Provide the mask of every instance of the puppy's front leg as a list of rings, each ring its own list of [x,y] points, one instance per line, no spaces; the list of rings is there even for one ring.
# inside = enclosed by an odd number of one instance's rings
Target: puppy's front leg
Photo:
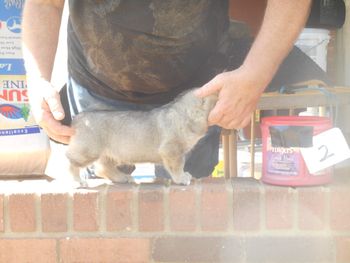
[[[70,174],[71,175],[73,180],[78,183],[82,186],[85,186],[85,182],[82,181],[80,177],[80,170],[79,166],[76,165],[71,162],[70,162],[69,166],[69,170]]]
[[[181,148],[172,143],[168,143],[170,144],[163,145],[160,150],[160,154],[162,158],[163,164],[165,168],[170,174],[174,182],[177,184],[189,185],[192,177],[190,173],[184,171],[184,167],[185,161],[184,154]]]

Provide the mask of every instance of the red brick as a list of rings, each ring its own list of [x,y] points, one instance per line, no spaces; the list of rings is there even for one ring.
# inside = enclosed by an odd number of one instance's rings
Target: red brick
[[[56,241],[51,239],[0,239],[0,263],[16,263],[20,262],[33,263],[44,263],[57,262],[56,245]]]
[[[72,239],[60,240],[60,254],[61,262],[65,263],[72,262],[97,262],[112,263],[116,262],[131,263],[146,263],[150,262],[150,242],[148,239],[130,238],[108,239],[110,238],[89,239],[76,238]]]
[[[350,208],[349,210],[350,204],[350,192],[348,188],[346,187],[335,187],[331,189],[330,212],[330,226],[332,230],[339,231],[349,231],[350,229]]]
[[[98,193],[92,192],[86,193],[75,193],[73,200],[73,222],[74,230],[79,231],[97,231],[99,227],[98,216]]]
[[[261,215],[260,198],[260,194],[259,185],[254,179],[239,178],[233,181],[233,226],[235,230],[240,231],[255,231],[260,230]]]
[[[267,228],[272,230],[279,229],[287,229],[292,228],[293,224],[294,214],[294,209],[293,194],[291,188],[283,187],[266,187],[265,197],[266,225]]]
[[[35,203],[35,194],[15,194],[10,196],[9,197],[9,209],[10,227],[12,231],[17,232],[32,232],[36,230],[36,226]]]
[[[163,189],[159,186],[155,186],[148,187],[140,187],[139,194],[139,205],[138,209],[139,219],[138,224],[139,222],[139,231],[162,231],[164,228],[164,219],[163,196]]]
[[[200,212],[201,224],[202,230],[207,231],[223,231],[227,230],[228,224],[228,218],[230,206],[229,208],[228,203],[228,196],[225,184],[211,184],[203,183],[201,189],[201,206]]]
[[[201,178],[201,184],[224,184],[226,183],[226,179],[223,177],[214,177],[208,176],[210,177],[205,177]]]
[[[325,191],[321,188],[300,188],[298,191],[298,221],[299,229],[304,230],[322,230],[326,225],[325,221],[326,213],[326,200]]]
[[[67,231],[67,198],[66,194],[43,194],[41,197],[41,202],[42,224],[42,228],[43,232],[63,232]]]
[[[196,195],[195,191],[194,186],[180,187],[182,186],[174,186],[170,189],[169,198],[169,214],[170,226],[171,230],[176,231],[191,231],[195,230],[196,226]]]
[[[2,195],[0,195],[0,232],[3,232],[4,230],[4,196]]]
[[[107,209],[106,213],[107,219],[106,217],[107,229],[109,231],[128,231],[132,230],[132,206],[133,196],[132,187],[121,187],[112,187],[107,194]]]
[[[349,263],[350,261],[350,237],[338,237],[336,243],[336,262],[339,263]]]

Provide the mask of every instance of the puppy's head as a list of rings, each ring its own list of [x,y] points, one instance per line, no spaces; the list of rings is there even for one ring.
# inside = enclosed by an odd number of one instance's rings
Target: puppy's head
[[[195,91],[198,89],[193,89],[189,94],[189,95],[193,101],[194,107],[195,108],[201,111],[202,111],[205,116],[208,116],[210,112],[214,107],[218,99],[218,93],[215,93],[201,98],[195,95]]]
[[[218,94],[217,93],[201,98],[195,95],[196,88],[186,91],[179,95],[173,103],[177,107],[179,111],[187,112],[186,114],[191,118],[197,119],[198,120],[203,119],[203,121],[207,121],[207,116],[208,118],[209,113],[214,107],[216,103],[218,98]]]
[[[198,98],[201,100],[202,106],[204,111],[209,114],[209,113],[214,107],[215,106],[218,99],[218,93],[214,93],[216,94],[212,94],[203,98]]]

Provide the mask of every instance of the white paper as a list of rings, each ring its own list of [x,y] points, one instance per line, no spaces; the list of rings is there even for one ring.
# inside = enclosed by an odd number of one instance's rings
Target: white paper
[[[307,148],[300,148],[303,157],[308,168],[309,172],[313,174],[317,172],[332,166],[345,160],[350,158],[350,150],[348,145],[340,129],[338,128],[332,128],[313,137],[313,147]]]

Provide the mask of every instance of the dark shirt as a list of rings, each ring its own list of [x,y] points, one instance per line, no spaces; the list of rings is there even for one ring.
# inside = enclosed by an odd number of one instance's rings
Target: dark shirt
[[[95,93],[105,97],[127,101],[142,103],[161,103],[167,101],[177,94],[193,85],[192,79],[196,77],[216,49],[228,27],[228,0],[69,0],[70,16],[68,28],[68,66],[70,75],[79,83]]]

